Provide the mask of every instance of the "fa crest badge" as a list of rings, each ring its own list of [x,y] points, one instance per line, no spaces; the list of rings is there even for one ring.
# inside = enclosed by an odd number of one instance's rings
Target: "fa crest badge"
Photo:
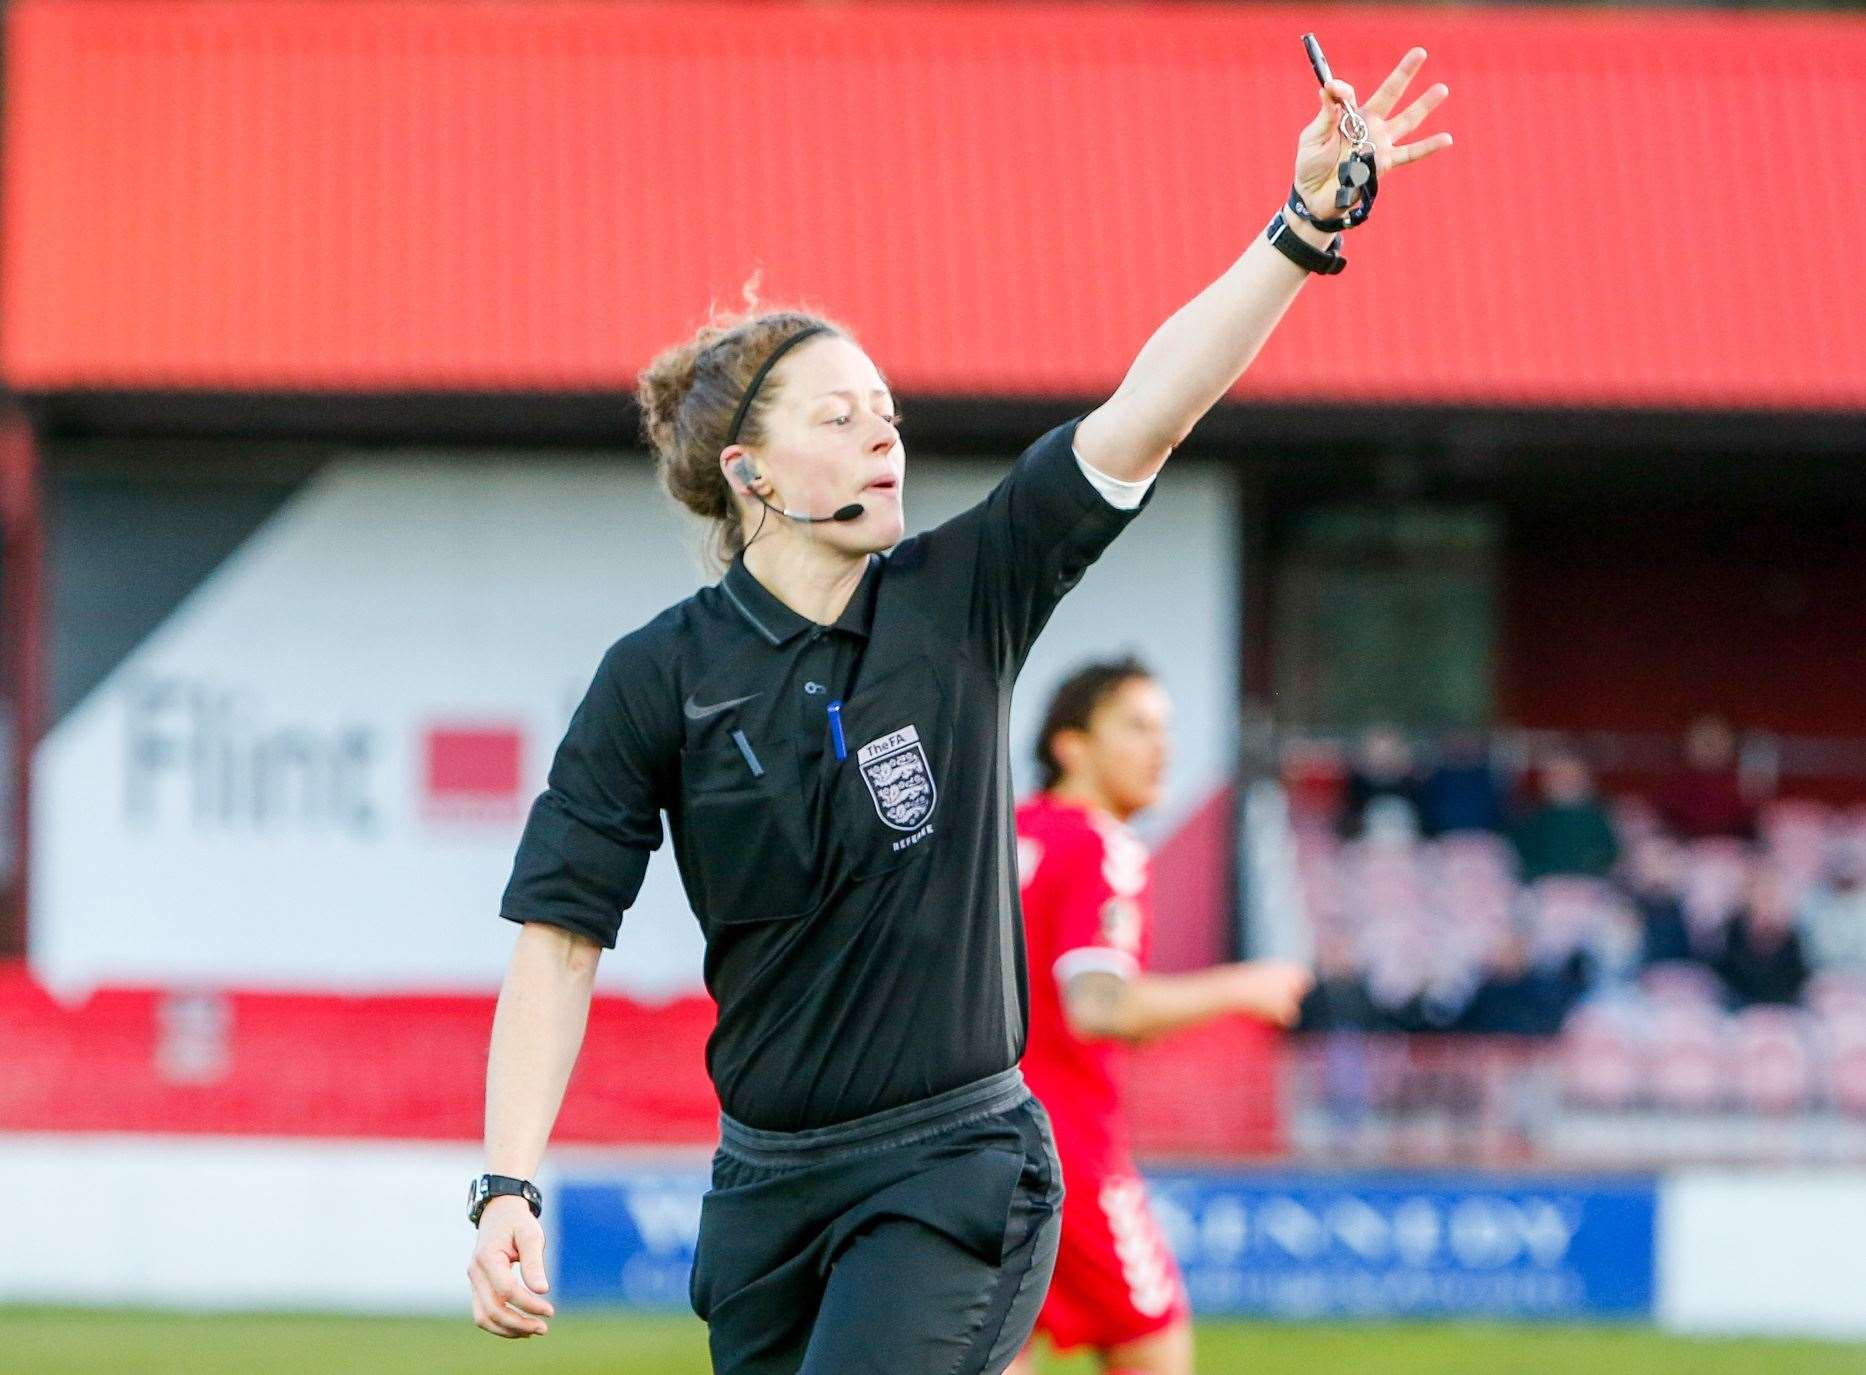
[[[937,788],[915,726],[911,725],[866,744],[857,753],[857,763],[880,818],[891,828],[902,831],[916,830],[929,819],[937,803]]]

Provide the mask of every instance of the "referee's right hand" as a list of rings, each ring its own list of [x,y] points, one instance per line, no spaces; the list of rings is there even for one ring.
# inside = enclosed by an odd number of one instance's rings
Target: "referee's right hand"
[[[545,1319],[555,1314],[553,1306],[542,1295],[549,1289],[543,1262],[544,1238],[542,1227],[523,1198],[502,1195],[489,1201],[481,1214],[476,1245],[466,1271],[472,1288],[474,1320],[479,1327],[497,1336],[521,1338],[548,1333]]]

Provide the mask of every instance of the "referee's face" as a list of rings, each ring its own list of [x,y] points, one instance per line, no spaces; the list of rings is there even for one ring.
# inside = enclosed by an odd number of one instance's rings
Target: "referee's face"
[[[887,549],[899,542],[904,532],[902,497],[905,458],[892,393],[872,360],[854,342],[839,336],[827,336],[799,346],[779,364],[780,389],[764,418],[764,440],[756,451],[760,468],[775,490],[774,505],[825,517],[849,503],[860,503],[864,512],[856,520],[792,526],[795,533],[859,556]]]

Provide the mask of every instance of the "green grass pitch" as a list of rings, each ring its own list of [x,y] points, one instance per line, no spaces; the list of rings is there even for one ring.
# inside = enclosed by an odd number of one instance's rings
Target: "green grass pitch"
[[[384,1372],[450,1375],[533,1372],[543,1375],[707,1375],[703,1328],[695,1320],[586,1310],[559,1315],[548,1337],[511,1343],[481,1333],[467,1321],[293,1316],[188,1316],[130,1311],[0,1308],[0,1368],[12,1375],[369,1375]],[[1404,1375],[1575,1375],[1579,1372],[1644,1375],[1866,1375],[1866,1345],[1755,1341],[1715,1342],[1671,1338],[1640,1328],[1436,1324],[1305,1326],[1210,1322],[1199,1324],[1200,1372]],[[1046,1363],[1044,1375],[1089,1375],[1090,1363],[1077,1359]]]

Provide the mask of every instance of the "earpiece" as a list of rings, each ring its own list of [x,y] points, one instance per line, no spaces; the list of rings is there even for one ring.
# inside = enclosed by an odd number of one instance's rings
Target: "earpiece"
[[[759,476],[752,468],[749,459],[742,457],[735,463],[735,473],[743,484],[749,489]]]

